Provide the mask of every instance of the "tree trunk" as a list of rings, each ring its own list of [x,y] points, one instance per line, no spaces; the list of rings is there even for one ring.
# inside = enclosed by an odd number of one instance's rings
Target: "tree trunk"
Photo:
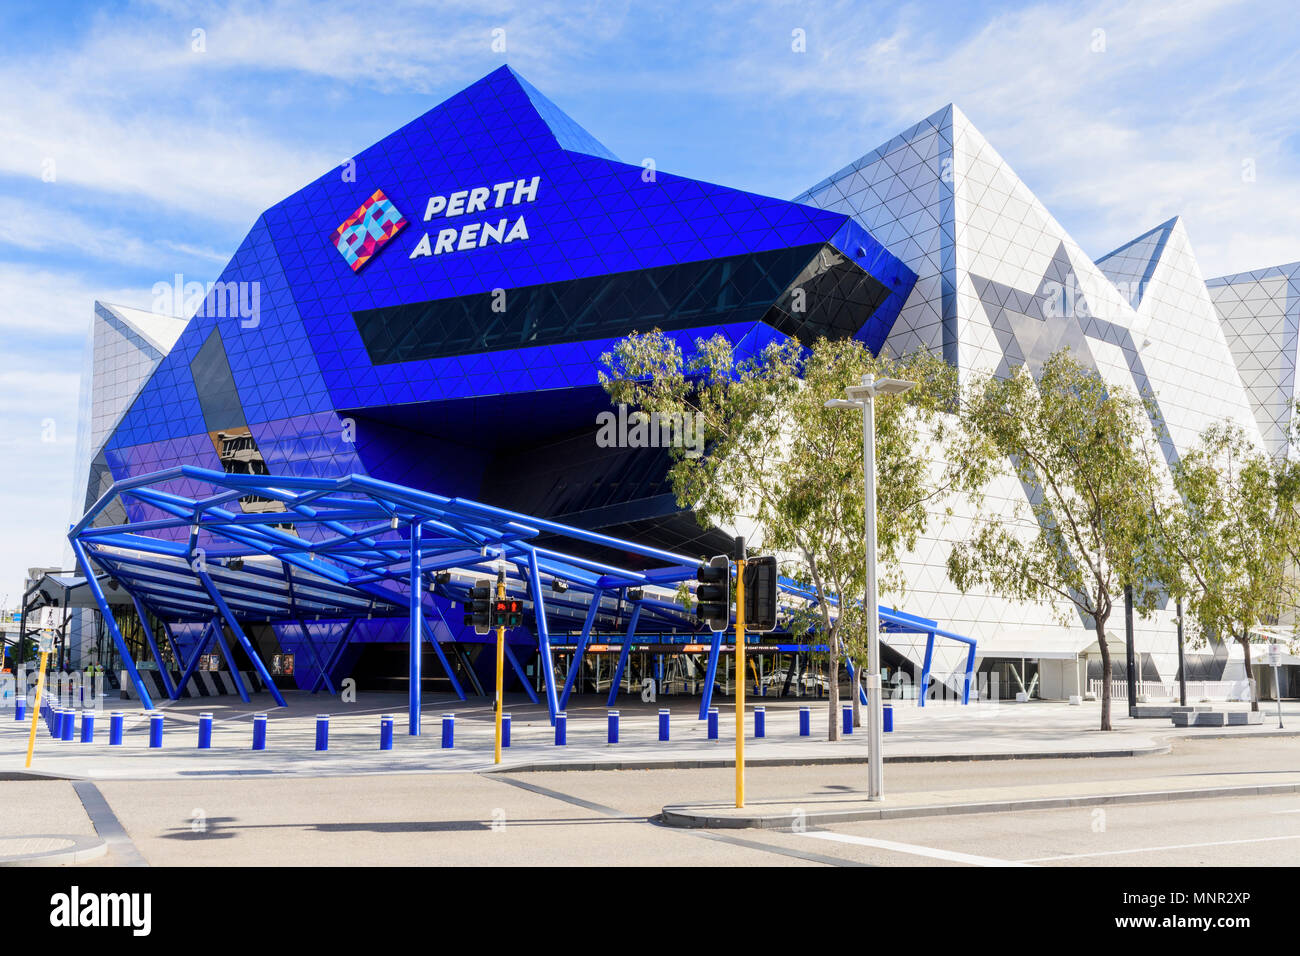
[[[1245,674],[1251,699],[1251,711],[1259,711],[1257,687],[1254,681],[1251,660],[1251,648],[1249,640],[1249,631],[1245,636],[1238,639],[1243,648]]]
[[[829,669],[829,686],[828,690],[829,712],[828,741],[837,741],[839,736],[839,728],[837,716],[839,708],[839,677],[840,657],[838,653],[832,655]]]
[[[1098,642],[1102,665],[1101,722],[1100,727],[1102,731],[1112,731],[1111,716],[1111,659],[1104,628],[1105,620],[1099,616],[1094,616],[1096,634]]]

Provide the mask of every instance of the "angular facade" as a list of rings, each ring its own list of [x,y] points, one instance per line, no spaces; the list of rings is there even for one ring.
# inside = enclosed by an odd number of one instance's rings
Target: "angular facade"
[[[776,339],[856,336],[878,350],[916,282],[914,273],[849,215],[624,164],[512,70],[504,66],[274,206],[260,217],[173,346],[139,386],[103,444],[102,462],[115,480],[186,464],[239,473],[324,477],[358,474],[448,495],[462,496],[693,555],[722,549],[729,540],[680,508],[666,483],[667,454],[660,448],[597,448],[592,440],[595,416],[609,405],[597,377],[600,355],[629,333],[659,327],[688,346],[701,336],[726,335],[743,357]],[[353,628],[351,640],[400,641],[400,622],[375,620]],[[279,634],[283,650],[294,651],[297,631]],[[275,502],[244,500],[242,509],[275,509]],[[130,521],[144,518],[144,506],[127,502]],[[177,479],[169,490],[190,495],[190,482]],[[307,537],[322,530],[305,524],[294,532]],[[341,629],[321,621],[325,640]],[[443,606],[447,620],[459,621],[458,609]]]
[[[1288,431],[1293,422],[1294,403],[1300,395],[1297,389],[1296,365],[1300,347],[1300,261],[1286,265],[1212,279],[1207,284],[1211,298],[1220,317],[1230,349],[1246,387],[1261,435],[1271,455],[1285,452]]]
[[[963,371],[1002,374],[1021,364],[1033,370],[1062,346],[1109,381],[1153,398],[1163,421],[1162,448],[1171,465],[1210,423],[1230,418],[1258,436],[1261,404],[1279,416],[1279,387],[1295,360],[1295,296],[1288,327],[1278,298],[1289,279],[1273,277],[1268,298],[1257,285],[1247,293],[1258,312],[1243,304],[1225,312],[1230,280],[1205,281],[1181,219],[1170,220],[1095,261],[1085,253],[959,109],[951,104],[799,195],[796,200],[851,215],[918,274],[918,280],[884,346],[896,354],[929,348]],[[905,562],[907,585],[900,604],[980,639],[981,656],[1027,657],[1049,642],[1082,649],[1094,642],[1087,622],[1077,619],[1065,626],[1047,608],[1016,604],[987,593],[958,594],[946,577],[945,562],[954,543],[967,537],[980,516],[959,500],[951,517],[936,514],[933,526]],[[1172,679],[1177,669],[1173,607],[1135,625],[1146,679]],[[1004,514],[1026,511],[1028,490],[1008,476],[990,489],[989,502]],[[1208,653],[1199,670],[1220,677],[1225,657]],[[1271,339],[1263,340],[1254,329],[1266,321]],[[1111,621],[1122,640],[1122,614]],[[1291,329],[1289,354],[1283,337]]]
[[[1300,271],[1294,266],[1205,282],[1182,221],[1173,218],[1096,261],[1084,252],[957,107],[948,106],[787,202],[623,163],[515,72],[504,66],[264,212],[187,325],[98,304],[79,464],[78,514],[112,481],[187,463],[233,473],[333,477],[356,473],[447,495],[459,495],[692,555],[726,550],[725,533],[701,529],[670,493],[662,450],[596,448],[591,425],[609,403],[596,378],[600,355],[627,333],[658,327],[684,344],[719,332],[744,355],[782,338],[853,337],[898,356],[929,349],[968,374],[1037,366],[1063,345],[1110,381],[1152,396],[1161,409],[1165,458],[1173,463],[1211,421],[1234,418],[1275,451],[1294,396]],[[958,501],[907,557],[901,607],[976,638],[989,661],[1051,643],[1083,650],[1093,638],[1085,621],[1060,622],[1050,609],[955,591],[944,572],[948,553],[984,516]],[[1147,679],[1174,676],[1173,609],[1137,625]],[[1008,478],[987,497],[1005,515],[1022,508],[1030,491]],[[351,632],[356,642],[401,640],[398,625],[373,620]],[[924,644],[890,636],[895,653],[919,663]],[[957,652],[934,665],[934,676],[961,673]],[[1196,665],[1216,679],[1225,669],[1222,653]],[[315,631],[328,645],[343,629],[321,621]],[[245,500],[243,510],[275,510],[275,501]],[[280,647],[295,650],[295,633],[280,632]]]

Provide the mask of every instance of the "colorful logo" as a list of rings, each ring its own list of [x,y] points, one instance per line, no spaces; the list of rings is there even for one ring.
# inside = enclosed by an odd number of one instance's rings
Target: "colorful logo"
[[[364,203],[337,228],[333,235],[334,243],[354,272],[358,272],[385,244],[407,225],[407,221],[381,190],[376,190]]]

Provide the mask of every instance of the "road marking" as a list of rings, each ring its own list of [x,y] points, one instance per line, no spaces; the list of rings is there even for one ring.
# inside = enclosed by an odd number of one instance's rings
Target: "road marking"
[[[1029,865],[1029,861],[1013,861],[997,858],[968,854],[936,848],[825,831],[809,831],[798,835],[811,838],[870,847],[889,851],[987,867],[1000,866],[1016,867]]]
[[[119,866],[149,866],[140,853],[98,788],[90,781],[73,781],[72,786],[100,838],[104,840]]]
[[[665,827],[648,817],[626,814],[614,808],[555,790],[528,783],[500,774],[493,774],[488,778],[607,816],[631,823],[644,823],[665,831],[799,859],[831,866],[861,866],[865,864],[796,850],[702,830]]]
[[[1300,839],[1300,834],[1271,837],[1159,846],[1142,848],[1061,855],[1023,860],[1018,862],[1028,864],[1042,862],[1094,857],[1156,852],[1172,850],[1271,842]]]
[[[1272,812],[1280,814],[1285,813],[1300,813],[1300,809],[1290,809],[1286,810],[1281,810],[1274,811]]]

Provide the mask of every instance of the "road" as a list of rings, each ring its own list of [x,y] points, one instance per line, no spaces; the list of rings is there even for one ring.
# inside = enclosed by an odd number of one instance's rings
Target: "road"
[[[664,804],[727,799],[734,775],[727,769],[483,773],[458,773],[307,777],[191,777],[180,780],[112,780],[93,783],[131,842],[110,845],[110,854],[91,865],[121,865],[135,853],[152,865],[618,865],[977,866],[1023,864],[1035,866],[1284,866],[1300,862],[1300,794],[1019,812],[957,815],[838,825],[801,831],[685,830],[664,827],[654,819]],[[1173,753],[1144,757],[900,764],[887,769],[890,792],[1012,786],[1031,792],[1035,784],[1069,782],[1083,795],[1093,783],[1214,773],[1227,785],[1268,782],[1270,776],[1300,770],[1300,741],[1278,738],[1248,741],[1188,740],[1176,743]],[[6,804],[21,809],[0,818],[0,832],[88,832],[70,782],[53,780],[0,782]],[[860,794],[864,769],[855,766],[750,768],[746,789],[752,800]]]

